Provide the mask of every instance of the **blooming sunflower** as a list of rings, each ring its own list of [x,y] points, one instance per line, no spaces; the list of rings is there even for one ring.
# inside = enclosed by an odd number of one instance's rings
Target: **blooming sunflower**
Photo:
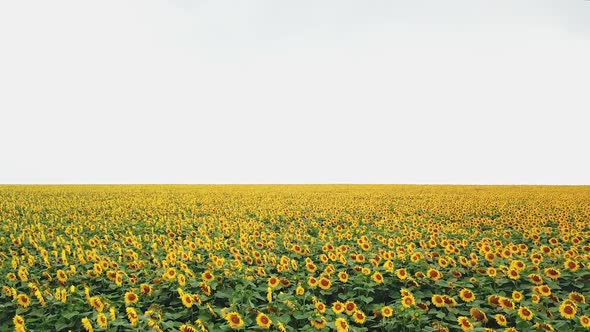
[[[469,331],[473,330],[474,327],[467,317],[463,316],[459,316],[457,319],[457,321],[459,325],[463,331]]]
[[[516,309],[515,308],[515,304],[514,303],[511,299],[505,297],[501,297],[499,301],[500,305],[503,309],[510,310]]]
[[[259,312],[256,318],[256,322],[259,327],[265,329],[269,329],[272,323],[271,319],[265,314],[261,312]]]
[[[326,290],[330,289],[331,285],[331,280],[325,277],[321,277],[319,281],[319,286],[322,290]]]
[[[280,283],[280,279],[274,276],[271,276],[268,280],[268,286],[272,288],[276,288]]]
[[[189,324],[184,324],[180,326],[179,329],[180,332],[197,332],[197,329]]]
[[[184,293],[180,295],[180,298],[183,304],[186,308],[191,308],[193,305],[193,298],[191,294]]]
[[[347,332],[349,331],[349,327],[348,323],[344,318],[340,317],[337,317],[335,321],[336,331],[339,332]]]
[[[506,317],[502,314],[496,314],[494,317],[496,321],[496,323],[500,326],[505,327],[507,325],[507,321]]]
[[[128,306],[137,303],[139,299],[137,295],[133,291],[129,291],[125,293],[124,300],[126,305]]]
[[[372,276],[372,280],[376,283],[379,284],[383,283],[384,280],[382,274],[380,272],[376,271],[377,272],[374,272]]]
[[[465,302],[471,302],[475,300],[475,295],[470,289],[464,288],[462,289],[461,289],[459,293],[459,297]]]
[[[318,283],[318,281],[316,277],[310,276],[308,279],[307,283],[310,288],[314,288],[317,287]]]
[[[239,313],[235,312],[230,312],[226,314],[225,319],[228,323],[232,329],[239,329],[244,326],[244,323]]]
[[[103,313],[99,313],[97,316],[96,320],[98,325],[102,328],[106,328],[108,325],[108,320],[107,316]]]
[[[324,328],[326,326],[327,322],[324,316],[322,316],[318,318],[314,318],[310,319],[310,322],[313,327],[319,330]]]
[[[564,318],[569,319],[573,319],[576,315],[577,311],[577,307],[574,302],[568,301],[567,300],[563,302],[562,303],[559,308],[560,315]]]
[[[300,296],[304,294],[305,293],[305,289],[300,285],[298,285],[295,291],[296,295]]]
[[[332,311],[336,314],[339,314],[343,312],[344,312],[345,308],[343,303],[339,301],[337,301],[333,303],[331,309],[332,307]]]
[[[349,278],[349,276],[347,272],[346,271],[342,271],[338,273],[338,277],[340,281],[344,283],[348,282]]]
[[[585,296],[583,294],[576,292],[572,292],[568,294],[568,299],[569,299],[579,304],[585,304],[586,302]]]
[[[357,308],[356,304],[352,301],[348,300],[350,301],[345,302],[344,306],[345,308],[346,313],[349,315],[353,314],[356,310]]]
[[[354,320],[357,324],[363,324],[366,320],[366,314],[360,310],[357,309],[353,314],[352,316]]]
[[[436,294],[434,294],[431,298],[431,300],[432,304],[439,308],[444,306],[445,304],[443,296]]]
[[[83,317],[81,321],[83,328],[88,332],[93,332],[94,330],[91,322],[87,317]]]
[[[472,318],[477,321],[485,323],[488,321],[487,315],[481,309],[477,308],[471,308],[469,311]]]
[[[402,297],[402,305],[404,308],[408,308],[416,304],[414,296],[410,295],[407,295]]]
[[[534,316],[533,312],[527,307],[525,306],[521,306],[518,310],[518,314],[521,319],[525,320],[530,321]]]
[[[551,268],[547,268],[544,270],[545,276],[552,279],[553,280],[557,280],[561,275],[560,271],[558,269],[550,267]]]
[[[326,305],[323,303],[318,301],[314,304],[316,309],[320,313],[325,313],[326,309]]]
[[[408,278],[408,274],[406,269],[404,268],[400,268],[395,271],[397,277],[401,280],[406,280]]]
[[[128,319],[130,322],[131,326],[136,327],[139,321],[139,316],[134,308],[130,307],[127,307],[126,310],[127,315]]]
[[[25,294],[21,293],[22,294],[18,294],[16,298],[18,303],[21,307],[26,308],[31,304],[31,301],[29,297]]]
[[[427,270],[427,275],[431,280],[436,281],[440,280],[443,276],[443,274],[439,271],[437,269],[431,268]]]
[[[381,309],[381,313],[383,317],[387,318],[392,316],[394,313],[394,309],[389,306],[383,306]]]

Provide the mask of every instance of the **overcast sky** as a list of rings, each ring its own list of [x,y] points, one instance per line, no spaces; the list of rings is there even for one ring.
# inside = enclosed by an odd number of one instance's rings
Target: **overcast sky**
[[[0,2],[0,183],[433,183],[590,184],[590,0],[536,0],[278,1],[228,1],[20,0]]]

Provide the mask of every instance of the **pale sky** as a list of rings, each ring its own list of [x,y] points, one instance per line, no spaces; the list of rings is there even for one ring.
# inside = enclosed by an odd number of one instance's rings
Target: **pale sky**
[[[516,0],[298,1],[80,0],[0,0],[0,183],[452,183],[475,184],[590,184],[590,0]]]

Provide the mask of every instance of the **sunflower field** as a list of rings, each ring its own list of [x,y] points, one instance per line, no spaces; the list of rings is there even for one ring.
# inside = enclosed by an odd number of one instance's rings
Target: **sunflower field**
[[[590,331],[590,310],[587,299],[590,293],[590,186],[450,186],[380,185],[130,185],[8,186],[0,186],[0,331],[344,331]]]

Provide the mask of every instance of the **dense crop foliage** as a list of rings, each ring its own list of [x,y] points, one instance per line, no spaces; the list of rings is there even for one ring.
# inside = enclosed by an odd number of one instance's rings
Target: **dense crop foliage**
[[[378,186],[301,186],[0,186],[0,331],[36,331],[224,331],[232,329],[290,331],[470,331],[523,331],[538,330],[581,331],[590,328],[588,297],[590,293],[590,187]]]

